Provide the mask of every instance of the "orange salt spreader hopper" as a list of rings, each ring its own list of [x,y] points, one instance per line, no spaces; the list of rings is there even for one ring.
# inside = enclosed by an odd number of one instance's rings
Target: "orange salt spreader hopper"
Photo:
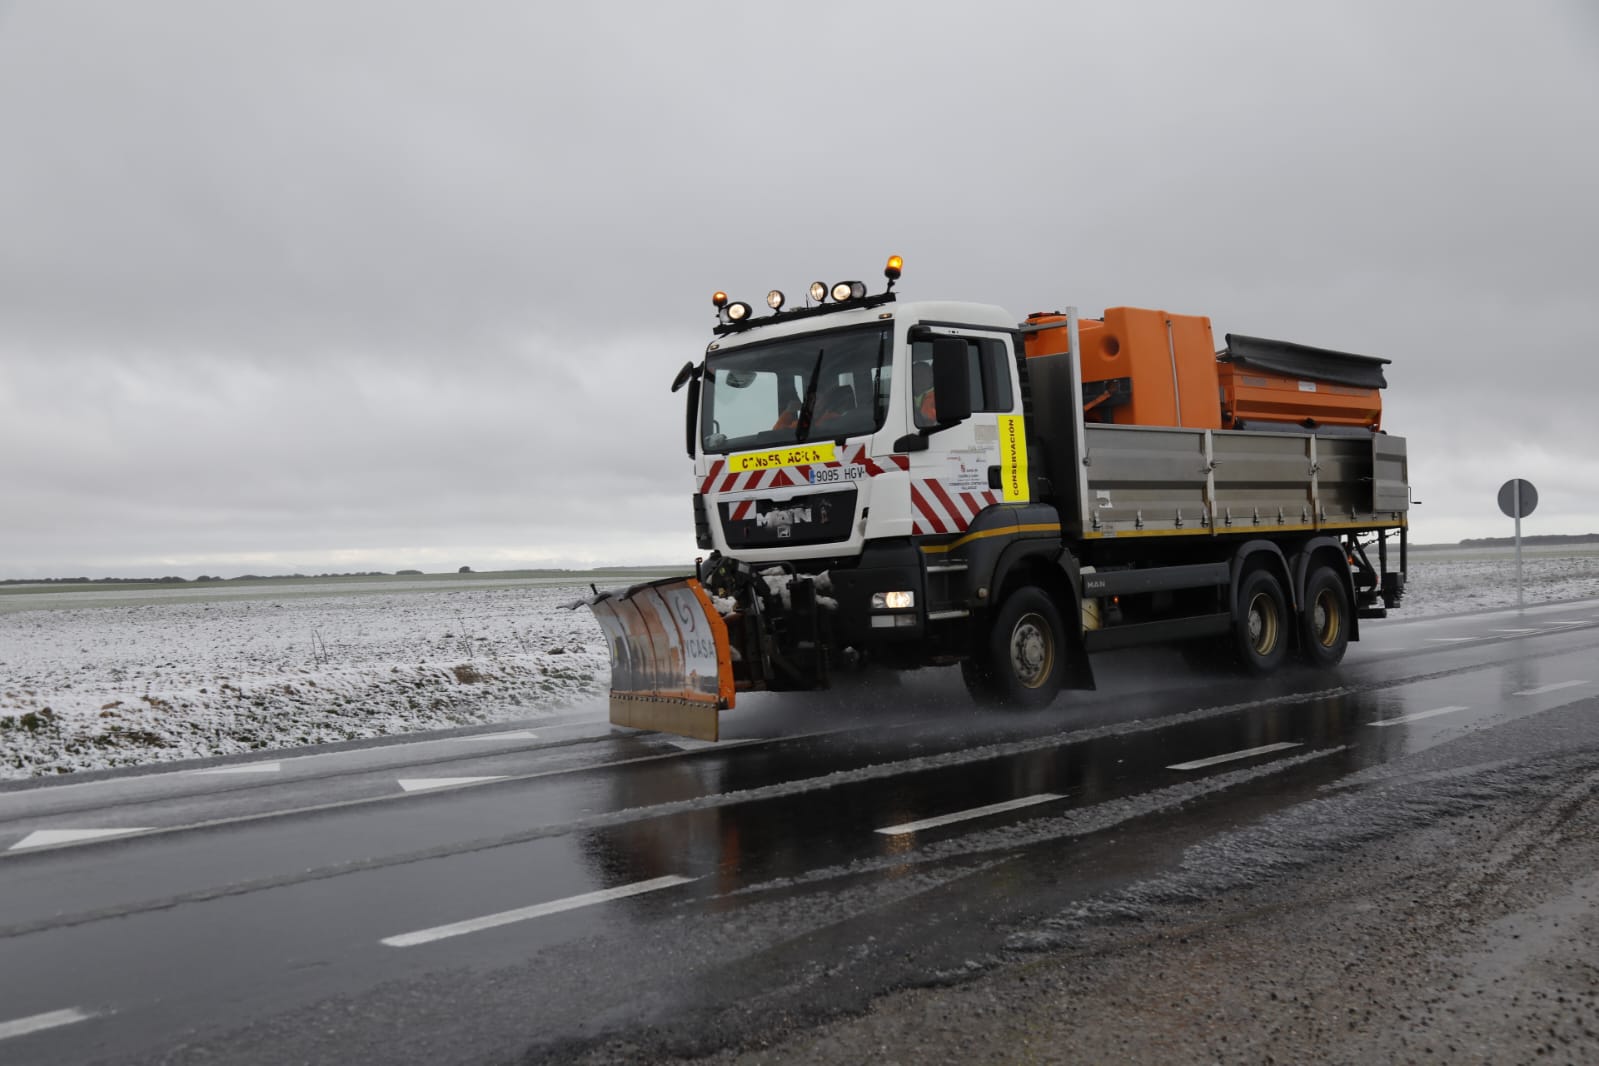
[[[1085,418],[1088,422],[1217,429],[1222,428],[1218,388],[1218,372],[1210,320],[1203,316],[1175,315],[1164,311],[1125,307],[1107,308],[1102,319],[1081,319],[1078,323]],[[1030,357],[1066,352],[1070,348],[1064,314],[1030,314],[1028,326],[1059,322],[1059,327],[1026,334],[1025,354]]]
[[[1209,318],[1141,308],[1108,308],[1101,319],[1078,320],[1085,422],[1200,429],[1313,430],[1329,428],[1374,432],[1380,430],[1384,360],[1279,341],[1228,334],[1226,349],[1216,352]],[[1041,328],[1027,334],[1023,351],[1029,358],[1068,352],[1067,317],[1054,312],[1029,315],[1027,325]]]

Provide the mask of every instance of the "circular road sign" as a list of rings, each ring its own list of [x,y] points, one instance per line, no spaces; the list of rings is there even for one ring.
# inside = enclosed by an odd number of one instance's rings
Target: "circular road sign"
[[[1498,494],[1498,505],[1505,515],[1514,518],[1528,517],[1534,510],[1538,501],[1537,491],[1531,483],[1523,479],[1512,479],[1502,486]],[[1520,509],[1517,513],[1517,486],[1519,486],[1519,499]]]

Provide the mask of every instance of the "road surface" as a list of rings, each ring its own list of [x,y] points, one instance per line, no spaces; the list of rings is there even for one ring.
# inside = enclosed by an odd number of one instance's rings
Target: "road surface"
[[[1209,908],[1270,896],[1279,909],[1333,891],[1357,849],[1369,877],[1375,848],[1400,846],[1384,888],[1468,861],[1518,870],[1559,825],[1591,818],[1599,770],[1599,600],[1437,619],[1370,623],[1338,671],[1290,670],[1260,683],[1190,672],[1170,651],[1102,657],[1099,692],[1065,695],[1047,712],[1001,716],[972,710],[952,670],[870,680],[823,698],[743,698],[718,746],[609,728],[598,706],[513,726],[5,787],[0,792],[0,1061],[10,1064],[88,1062],[458,1062],[627,1061],[708,1055],[842,1060],[870,1054],[886,1032],[920,1032],[926,1057],[1016,1059],[1062,1012],[991,1011],[991,1021],[905,1022],[940,996],[992,995],[1063,959],[1098,953],[1127,990],[1155,983],[1104,938],[1150,937]],[[1066,1060],[1096,1057],[1131,1028],[1187,1025],[1189,1011],[1137,997],[1050,1040]],[[1262,1056],[1303,1036],[1272,1038],[1256,1016],[1209,1029]],[[1455,860],[1405,849],[1463,847],[1437,827],[1476,820],[1483,830]],[[1552,919],[1526,918],[1528,931],[1593,916],[1580,894]],[[1110,987],[1073,985],[1077,1005],[1106,1002]]]

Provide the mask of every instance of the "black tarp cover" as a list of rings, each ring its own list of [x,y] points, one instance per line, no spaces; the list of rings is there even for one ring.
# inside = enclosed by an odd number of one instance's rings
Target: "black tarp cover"
[[[1391,360],[1317,348],[1296,343],[1232,334],[1226,334],[1227,347],[1218,359],[1244,367],[1294,377],[1364,388],[1384,389],[1387,385],[1382,367]]]

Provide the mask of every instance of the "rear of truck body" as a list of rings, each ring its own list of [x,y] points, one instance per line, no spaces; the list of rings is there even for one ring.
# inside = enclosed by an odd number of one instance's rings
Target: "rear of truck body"
[[[1380,616],[1402,598],[1409,494],[1405,441],[1380,431],[1380,360],[1234,336],[1218,356],[1205,318],[1121,307],[1081,324],[1074,313],[1036,315],[1021,324],[997,307],[951,302],[894,303],[891,293],[720,327],[703,360],[678,378],[689,386],[684,445],[694,461],[693,517],[702,558],[695,579],[603,597],[596,605],[613,652],[613,721],[716,739],[719,716],[742,691],[823,689],[835,671],[865,663],[903,669],[960,662],[964,681],[979,702],[1038,706],[1066,687],[1093,688],[1090,652],[1147,643],[1177,643],[1234,658],[1244,670],[1267,674],[1293,653],[1318,665],[1336,664],[1363,617]],[[685,649],[695,637],[684,626],[707,636],[688,682]],[[646,630],[672,614],[676,604],[678,637]],[[632,611],[648,623],[631,630],[604,615]],[[1320,402],[1273,404],[1285,387]]]

